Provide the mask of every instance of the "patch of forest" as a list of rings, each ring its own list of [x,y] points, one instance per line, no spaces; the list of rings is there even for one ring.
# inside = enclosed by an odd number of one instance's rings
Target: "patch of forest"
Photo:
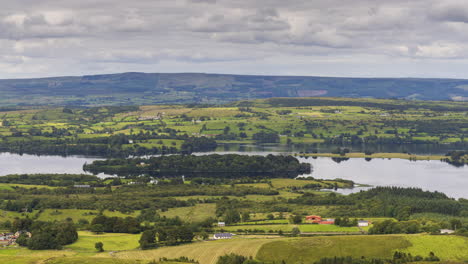
[[[310,163],[300,163],[299,160],[292,156],[273,155],[259,156],[232,154],[221,155],[216,154],[198,156],[192,155],[172,155],[147,158],[119,159],[115,159],[100,161],[95,161],[91,164],[87,164],[83,167],[85,171],[95,174],[101,173],[112,174],[123,176],[147,175],[156,176],[180,176],[197,177],[195,176],[236,178],[248,176],[255,177],[286,177],[293,178],[303,174],[312,172]]]

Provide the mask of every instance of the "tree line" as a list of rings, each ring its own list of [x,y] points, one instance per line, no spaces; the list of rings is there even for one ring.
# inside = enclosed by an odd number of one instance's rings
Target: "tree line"
[[[292,156],[271,155],[263,156],[255,156],[232,154],[221,155],[216,154],[198,156],[190,155],[175,155],[155,157],[147,159],[142,158],[124,159],[115,159],[95,161],[91,164],[84,164],[83,169],[94,174],[103,173],[124,176],[146,175],[155,176],[178,176],[201,177],[215,177],[236,178],[249,176],[254,177],[262,176],[267,177],[288,177],[293,178],[305,173],[311,173],[311,165],[308,163],[300,163],[299,160]]]

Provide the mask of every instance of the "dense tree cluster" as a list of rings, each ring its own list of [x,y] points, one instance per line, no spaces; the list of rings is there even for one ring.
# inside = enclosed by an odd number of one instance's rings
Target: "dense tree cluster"
[[[411,214],[427,212],[458,216],[466,215],[468,208],[468,204],[461,199],[460,201],[448,198],[445,194],[438,192],[430,192],[415,188],[385,187],[377,187],[368,191],[353,194],[346,196],[339,196],[333,193],[326,195],[315,195],[307,192],[300,197],[287,201],[290,203],[294,203],[312,205],[337,205],[344,206],[334,212],[335,216],[353,216],[357,217],[368,216],[394,217],[400,220],[408,220]]]
[[[378,222],[374,223],[372,227],[368,230],[370,234],[401,234],[399,233],[413,234],[420,233],[422,229],[421,224],[417,221],[404,221],[398,222],[391,220],[384,220],[386,221]],[[433,230],[426,230],[428,231],[435,232],[439,230],[435,229]]]
[[[468,151],[452,151],[446,154],[449,158],[445,159],[445,161],[456,166],[460,166],[461,167],[468,163]]]
[[[102,172],[108,174],[116,174],[121,176],[138,175],[165,176],[217,177],[236,178],[248,176],[291,177],[295,177],[301,174],[310,173],[312,166],[308,163],[300,163],[299,160],[292,156],[269,155],[265,156],[255,156],[232,154],[221,155],[216,154],[198,156],[190,155],[175,155],[155,157],[147,159],[142,158],[126,159],[116,159],[97,161],[83,166],[85,170],[92,173],[97,174]]]
[[[118,217],[108,217],[103,215],[99,215],[92,220],[90,228],[91,228],[91,231],[98,233],[106,232],[119,233],[139,233],[141,230],[141,222],[135,218],[131,217],[122,218]]]
[[[101,179],[97,176],[84,174],[33,174],[23,174],[19,175],[9,175],[0,177],[0,183],[12,183],[16,184],[37,185],[44,185],[56,187],[57,186],[65,187],[66,186],[81,185],[104,186]]]
[[[75,226],[73,222],[49,222],[33,221],[29,219],[15,219],[15,220],[12,226],[12,231],[20,231],[21,235],[17,238],[17,243],[22,246],[26,246],[30,249],[34,250],[53,249],[61,249],[62,246],[70,244],[74,242],[78,239],[78,234]],[[27,236],[27,231],[31,232],[31,237]]]
[[[139,242],[140,248],[145,249],[153,248],[161,246],[177,245],[183,243],[187,243],[192,242],[194,237],[194,233],[190,227],[185,225],[180,225],[182,226],[164,227],[156,228],[144,231],[141,235]]]
[[[118,134],[105,137],[77,138],[70,135],[64,135],[58,132],[46,136],[53,138],[46,140],[31,139],[22,135],[16,135],[24,140],[6,140],[0,141],[0,151],[23,154],[54,155],[83,155],[92,156],[115,157],[141,156],[148,155],[183,153],[191,153],[197,151],[212,151],[216,149],[217,144],[213,139],[207,138],[203,138],[189,137],[185,135],[176,135],[175,133],[168,135],[162,135],[146,133],[131,135]],[[184,140],[181,150],[173,146],[168,146],[164,145],[160,147],[155,146],[148,148],[138,144],[128,144],[131,142],[141,140],[149,140],[152,139],[171,139]]]

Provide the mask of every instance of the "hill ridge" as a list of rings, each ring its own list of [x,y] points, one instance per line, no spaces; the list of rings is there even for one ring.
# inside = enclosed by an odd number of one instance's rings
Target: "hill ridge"
[[[161,73],[128,72],[120,73],[74,76],[65,76],[23,79],[0,79],[0,107],[24,105],[84,106],[121,105],[208,103],[224,103],[241,100],[270,98],[275,97],[340,97],[363,98],[439,100],[468,101],[468,80],[462,79],[416,78],[393,78],[331,77],[309,76],[245,75],[187,72],[189,73]]]

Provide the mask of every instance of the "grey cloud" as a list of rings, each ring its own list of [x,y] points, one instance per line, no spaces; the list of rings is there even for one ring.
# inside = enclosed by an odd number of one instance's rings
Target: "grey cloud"
[[[450,22],[459,22],[468,23],[468,3],[464,1],[450,1],[448,2],[442,2],[434,6],[429,13],[429,17],[436,20]]]
[[[449,63],[455,61],[459,65],[468,64],[468,35],[468,5],[462,1],[410,0],[357,0],[352,1],[338,0],[257,0],[141,0],[137,1],[117,0],[20,0],[3,3],[0,12],[0,71],[6,76],[20,76],[63,75],[83,73],[89,74],[112,71],[206,71],[237,73],[300,74],[347,75],[351,74],[364,76],[370,72],[385,76],[403,74],[405,70],[416,75],[432,74],[423,72],[426,64],[441,62],[456,75],[462,75],[461,67]],[[393,64],[401,65],[401,69],[389,72]],[[410,69],[416,64],[422,70]],[[356,68],[349,68],[349,73],[343,65]]]
[[[197,3],[207,3],[212,4],[218,2],[215,0],[188,0],[188,2]]]
[[[228,32],[259,31],[270,31],[285,30],[289,28],[289,24],[279,16],[276,10],[272,8],[260,9],[254,12],[250,10],[242,10],[238,9],[230,10],[222,10],[218,13],[213,14],[209,13],[206,13],[201,16],[190,18],[187,23],[188,27],[193,31],[206,32]]]

